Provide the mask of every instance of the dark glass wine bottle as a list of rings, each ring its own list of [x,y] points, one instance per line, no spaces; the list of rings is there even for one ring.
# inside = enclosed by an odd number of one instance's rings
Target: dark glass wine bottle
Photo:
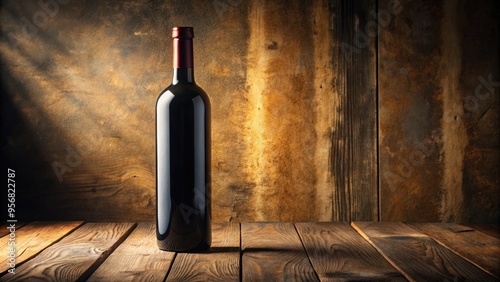
[[[172,32],[173,44],[173,80],[171,85],[161,92],[156,104],[156,176],[157,210],[156,222],[157,242],[160,249],[170,251],[200,251],[208,249],[211,243],[211,171],[210,166],[211,162],[210,103],[207,94],[195,83],[193,68],[193,27],[174,27]]]

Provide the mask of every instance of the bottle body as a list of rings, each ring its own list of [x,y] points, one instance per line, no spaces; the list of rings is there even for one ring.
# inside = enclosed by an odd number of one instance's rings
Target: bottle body
[[[210,154],[210,105],[207,95],[196,85],[178,85],[169,86],[158,98],[156,110],[157,152],[157,236],[159,248],[163,250],[178,251],[200,250],[209,248],[211,241],[211,226],[210,197],[211,193]]]
[[[174,66],[174,72],[173,83],[163,91],[157,99],[156,108],[156,181],[157,203],[156,230],[158,247],[163,250],[172,251],[201,251],[209,248],[211,243],[211,178],[210,165],[211,161],[210,104],[207,94],[194,83],[193,68],[179,67]]]

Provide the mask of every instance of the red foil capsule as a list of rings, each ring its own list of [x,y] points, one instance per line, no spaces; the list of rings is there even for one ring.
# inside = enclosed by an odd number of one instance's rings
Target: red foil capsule
[[[173,68],[193,68],[193,45],[192,38],[194,38],[194,33],[192,27],[175,27],[172,29],[173,47]]]

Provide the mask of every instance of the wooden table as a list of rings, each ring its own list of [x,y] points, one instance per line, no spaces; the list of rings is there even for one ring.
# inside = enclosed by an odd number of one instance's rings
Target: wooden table
[[[498,281],[500,276],[500,234],[498,225],[480,225],[472,227],[454,224],[440,223],[411,224],[378,222],[326,223],[238,223],[213,224],[213,247],[207,253],[179,253],[158,251],[155,240],[155,227],[153,223],[95,223],[73,222],[33,222],[26,224],[16,223],[15,238],[17,255],[14,275],[8,272],[7,246],[12,235],[4,224],[1,234],[2,257],[0,281],[133,281],[205,281],[209,280],[230,281],[350,281],[368,280],[425,281]]]

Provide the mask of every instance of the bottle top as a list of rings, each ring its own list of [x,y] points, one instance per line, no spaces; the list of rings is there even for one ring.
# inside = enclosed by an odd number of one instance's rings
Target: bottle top
[[[193,27],[174,27],[172,30],[172,38],[178,38],[189,39],[194,38],[194,36]]]

